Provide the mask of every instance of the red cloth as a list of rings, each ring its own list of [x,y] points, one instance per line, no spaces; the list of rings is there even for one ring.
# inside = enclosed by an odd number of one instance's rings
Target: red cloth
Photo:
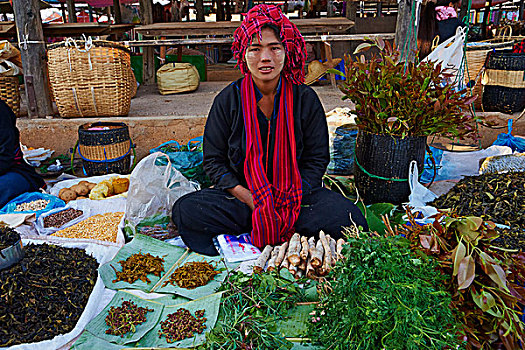
[[[269,182],[263,162],[263,151],[258,120],[254,84],[250,74],[247,74],[241,84],[241,96],[246,134],[246,159],[244,165],[245,177],[253,198],[255,208],[252,214],[252,230],[251,234],[252,244],[262,249],[267,245],[275,245],[290,239],[294,232],[295,223],[299,215],[302,196],[301,176],[298,169],[294,128],[292,83],[283,78],[277,117],[273,165],[273,184]]]
[[[520,42],[515,44],[513,48],[513,53],[525,53],[525,39],[524,39]]]
[[[282,74],[286,78],[296,84],[300,84],[304,83],[304,67],[306,56],[305,41],[295,25],[287,18],[277,6],[273,5],[260,4],[252,8],[247,14],[240,27],[235,30],[234,35],[234,42],[232,46],[232,51],[237,61],[242,73],[246,75],[249,71],[247,65],[243,60],[247,48],[251,43],[253,35],[257,34],[261,38],[261,29],[264,24],[268,23],[276,25],[280,30],[280,38],[285,49],[287,58]]]

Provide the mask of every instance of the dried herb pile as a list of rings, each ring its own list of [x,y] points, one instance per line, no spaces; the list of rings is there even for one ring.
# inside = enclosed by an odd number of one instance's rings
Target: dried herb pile
[[[88,255],[81,249],[60,247],[54,245],[43,244],[24,246],[25,256],[19,263],[0,271],[0,347],[41,341],[51,339],[57,335],[68,333],[74,328],[84,309],[96,281],[98,265],[97,260]]]
[[[179,267],[171,274],[169,280],[164,281],[163,287],[168,284],[177,285],[182,288],[193,289],[205,285],[221,272],[216,267],[206,261],[192,261],[184,264],[183,266]]]
[[[151,280],[146,276],[149,274],[159,277],[164,270],[164,259],[160,257],[154,256],[149,253],[144,254],[141,252],[129,256],[126,260],[122,260],[118,262],[122,267],[122,271],[117,271],[113,265],[110,265],[116,273],[116,279],[111,282],[115,283],[122,280],[131,284],[138,280],[140,280],[146,283],[151,283]]]
[[[10,228],[7,226],[0,226],[0,250],[2,250],[9,247],[13,245],[20,240],[20,236],[15,230]]]
[[[505,224],[511,227],[520,227],[525,230],[525,172],[511,172],[500,174],[487,174],[466,177],[458,182],[448,193],[441,196],[429,204],[440,209],[452,208],[459,216],[477,216],[501,224]]]
[[[320,289],[320,302],[312,317],[308,332],[308,338],[312,339],[313,344],[340,350],[347,349],[455,349],[460,343],[458,339],[459,324],[455,322],[453,313],[449,306],[451,299],[443,284],[444,277],[436,270],[436,263],[411,251],[409,241],[399,236],[393,237],[366,237],[363,233],[363,238],[349,238],[342,252],[344,258],[338,262]]]
[[[499,236],[492,241],[491,244],[497,247],[510,250],[514,250],[525,251],[525,232],[522,228],[501,229],[497,228],[496,230]]]
[[[135,332],[136,326],[146,322],[146,313],[154,311],[153,309],[138,307],[133,301],[123,301],[120,307],[113,306],[109,309],[108,314],[105,319],[106,325],[110,326],[105,333],[122,337],[129,332]]]
[[[197,310],[194,317],[188,309],[180,308],[174,313],[168,314],[166,320],[161,322],[161,330],[159,330],[159,339],[163,336],[166,337],[166,342],[171,343],[187,338],[192,338],[196,334],[201,334],[206,328],[205,323],[207,319],[204,315],[206,310]]]

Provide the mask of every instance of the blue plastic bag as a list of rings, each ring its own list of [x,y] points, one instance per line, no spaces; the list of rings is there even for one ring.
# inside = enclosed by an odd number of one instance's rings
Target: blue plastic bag
[[[494,142],[493,145],[507,146],[511,148],[513,152],[521,153],[525,152],[525,138],[518,138],[512,135],[511,136],[513,120],[509,118],[508,123],[508,133],[500,133],[497,138]]]
[[[150,154],[157,152],[162,152],[168,156],[173,167],[174,168],[182,173],[187,179],[198,182],[201,186],[201,188],[209,187],[211,183],[205,172],[203,167],[202,136],[199,136],[189,141],[187,145],[182,145],[175,141],[174,140],[168,141],[150,150]],[[167,164],[166,158],[157,158],[158,165],[163,166]]]
[[[436,171],[436,177],[437,175],[437,171],[440,167],[441,159],[443,154],[443,150],[429,146],[432,153],[432,157],[428,152],[425,153],[424,166],[424,170],[419,181],[424,184],[429,183],[434,179],[435,180],[434,172]],[[432,162],[432,158],[434,158],[434,162]]]
[[[57,208],[65,207],[65,202],[59,198],[55,196],[48,194],[37,192],[27,192],[29,193],[24,193],[9,202],[0,210],[0,214],[12,214],[35,213],[37,218],[42,214],[51,210]],[[41,210],[37,211],[15,211],[18,204],[20,204],[35,201],[38,200],[49,200],[49,202],[45,208]]]
[[[333,140],[333,144],[330,150],[330,162],[327,169],[327,173],[331,175],[349,175],[353,174],[355,147],[358,131],[355,129],[350,129],[344,126],[340,126],[335,131],[335,136]]]

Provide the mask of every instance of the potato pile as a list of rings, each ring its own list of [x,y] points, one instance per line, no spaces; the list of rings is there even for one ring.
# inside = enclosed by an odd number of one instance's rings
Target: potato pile
[[[316,279],[327,275],[331,269],[340,258],[343,245],[346,242],[342,239],[336,240],[327,235],[321,230],[318,238],[317,243],[315,237],[301,237],[299,233],[295,233],[290,240],[279,246],[266,246],[253,266],[253,272],[258,273],[262,272],[266,266],[266,271],[278,270],[284,268],[288,269],[295,278],[298,279],[304,276],[311,279]]]
[[[59,198],[65,201],[66,203],[73,200],[80,199],[84,199],[88,198],[90,192],[97,184],[86,181],[80,181],[78,184],[74,185],[69,188],[64,188],[59,191]]]

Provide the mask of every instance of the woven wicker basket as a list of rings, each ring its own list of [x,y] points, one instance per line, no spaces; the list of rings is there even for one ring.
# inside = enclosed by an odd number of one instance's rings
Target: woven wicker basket
[[[472,90],[473,95],[477,95],[478,97],[473,104],[477,109],[481,108],[481,104],[483,89],[483,85],[481,84],[482,70],[486,64],[487,54],[497,48],[507,48],[512,47],[513,41],[506,41],[502,42],[498,39],[494,41],[486,40],[482,45],[470,47],[467,47],[466,54],[466,60],[468,72],[465,72],[465,83],[469,83],[469,80],[474,80],[476,84],[474,86]]]
[[[17,117],[20,115],[20,96],[19,83],[18,76],[0,76],[0,98],[5,101],[12,110]]]
[[[51,45],[48,49],[49,76],[54,98],[61,117],[67,118],[96,116],[100,117],[123,116],[128,114],[132,97],[135,95],[137,87],[131,67],[129,50],[123,46],[116,43],[104,41],[74,41],[69,39],[64,42]]]

